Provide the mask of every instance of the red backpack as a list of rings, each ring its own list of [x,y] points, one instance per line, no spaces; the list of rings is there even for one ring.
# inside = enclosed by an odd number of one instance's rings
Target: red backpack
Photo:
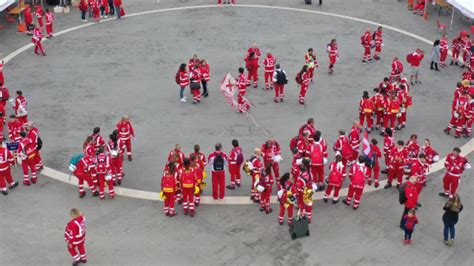
[[[290,149],[291,151],[298,146],[297,145],[297,144],[299,140],[299,136],[297,136],[293,137],[290,141]]]
[[[301,84],[302,82],[302,75],[299,73],[297,73],[295,79],[295,80],[297,84]]]
[[[180,84],[180,72],[178,71],[175,76],[175,81],[179,86]]]

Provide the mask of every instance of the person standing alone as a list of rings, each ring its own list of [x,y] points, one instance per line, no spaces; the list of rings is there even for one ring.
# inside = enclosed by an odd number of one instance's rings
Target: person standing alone
[[[85,218],[83,214],[77,209],[73,208],[70,212],[71,219],[68,223],[65,230],[65,239],[67,244],[68,250],[74,260],[72,264],[73,266],[77,266],[81,263],[86,263],[87,259],[85,247],[85,239],[86,235]]]
[[[443,208],[445,212],[442,217],[444,225],[444,241],[445,245],[450,246],[454,245],[455,231],[455,225],[457,224],[459,217],[459,213],[463,210],[463,206],[460,199],[459,195],[455,194],[452,199],[451,197]]]
[[[223,199],[225,195],[225,166],[229,161],[227,156],[222,150],[222,144],[218,142],[215,146],[215,151],[210,154],[208,158],[209,164],[211,168],[212,184],[212,191],[213,199],[215,200],[219,199]]]

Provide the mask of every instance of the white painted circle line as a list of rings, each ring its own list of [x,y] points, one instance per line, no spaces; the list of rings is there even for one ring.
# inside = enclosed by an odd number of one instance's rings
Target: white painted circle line
[[[253,8],[272,9],[310,13],[340,18],[382,27],[416,39],[427,44],[431,45],[431,41],[418,35],[387,25],[363,19],[332,13],[313,10],[285,7],[257,5],[238,5],[231,7],[220,7],[223,8]],[[138,199],[142,199],[156,201],[161,201],[158,192],[153,192],[120,187],[115,187],[114,189],[117,195]],[[231,204],[235,205],[254,204],[247,196],[227,196],[221,200],[215,200],[209,196],[205,196],[201,197],[201,204]],[[202,5],[198,6],[190,6],[160,9],[134,13],[126,15],[126,18],[131,17],[158,13],[162,12],[209,8],[217,8],[217,5]],[[47,167],[40,174],[45,176],[68,184],[77,186],[76,182],[76,177],[71,177],[67,174]],[[29,43],[9,54],[3,60],[7,63],[21,53],[33,47],[33,43]],[[59,36],[67,33],[73,31],[99,24],[91,22],[66,29],[56,33],[55,36]],[[471,140],[461,147],[462,153],[465,156],[474,151],[474,139]],[[432,174],[443,169],[445,157],[438,162],[432,165],[429,174]],[[381,190],[387,181],[385,180],[380,183],[379,189],[368,185],[364,190],[365,193]],[[313,195],[314,200],[321,200],[324,192],[318,192]],[[271,196],[271,203],[278,203],[276,196]],[[116,19],[114,18],[109,18],[101,21],[100,23],[108,22]],[[347,194],[347,188],[340,190],[341,195]],[[48,41],[45,38],[43,42]]]

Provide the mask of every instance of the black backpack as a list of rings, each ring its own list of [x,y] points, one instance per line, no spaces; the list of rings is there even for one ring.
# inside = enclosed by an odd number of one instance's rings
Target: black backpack
[[[224,159],[222,155],[223,154],[216,154],[216,155],[213,161],[213,167],[214,171],[223,171],[224,169],[224,163],[225,165]]]
[[[37,149],[38,151],[42,149],[43,143],[42,139],[39,137],[38,136]]]
[[[407,200],[405,192],[405,185],[401,185],[403,186],[400,186],[399,191],[399,203],[404,205]]]
[[[285,73],[284,74],[283,70],[277,70],[276,73],[276,79],[277,79],[276,83],[280,85],[283,85],[288,83]]]

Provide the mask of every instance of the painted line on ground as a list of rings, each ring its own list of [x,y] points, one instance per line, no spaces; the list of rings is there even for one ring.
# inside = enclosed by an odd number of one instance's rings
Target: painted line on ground
[[[285,7],[257,5],[239,5],[231,7],[227,6],[219,8],[251,8],[274,9],[288,11],[303,12],[345,19],[377,26],[381,26],[385,28],[413,38],[425,43],[431,46],[431,41],[418,35],[405,31],[401,29],[380,23],[354,17],[332,13],[313,10]],[[146,191],[120,187],[115,187],[114,189],[117,195],[138,199],[157,201],[161,201],[158,192]],[[254,204],[250,200],[249,196],[227,196],[221,200],[215,200],[210,196],[205,196],[201,197],[201,204],[213,204],[217,205],[224,204],[242,205],[247,204]],[[45,167],[41,174],[52,179],[72,185],[77,186],[76,178],[60,171],[51,168]],[[216,5],[202,5],[198,6],[188,6],[153,10],[128,14],[125,18],[164,12],[185,10],[211,8],[218,8]],[[111,21],[117,19],[113,18],[107,18],[98,23],[92,22],[87,23],[73,27],[57,32],[54,36],[59,36],[76,30]],[[18,49],[6,56],[3,60],[7,63],[22,52],[34,47],[32,42]],[[467,155],[474,151],[474,139],[472,139],[461,147],[463,155]],[[438,162],[432,165],[429,174],[432,174],[443,169],[445,157]],[[378,188],[366,186],[364,190],[365,193],[381,190],[387,181],[383,180]],[[318,192],[313,195],[314,200],[321,200],[324,192]],[[347,194],[348,187],[340,190],[340,195]],[[271,196],[271,203],[278,203],[276,196]],[[43,42],[49,41],[44,39]]]

